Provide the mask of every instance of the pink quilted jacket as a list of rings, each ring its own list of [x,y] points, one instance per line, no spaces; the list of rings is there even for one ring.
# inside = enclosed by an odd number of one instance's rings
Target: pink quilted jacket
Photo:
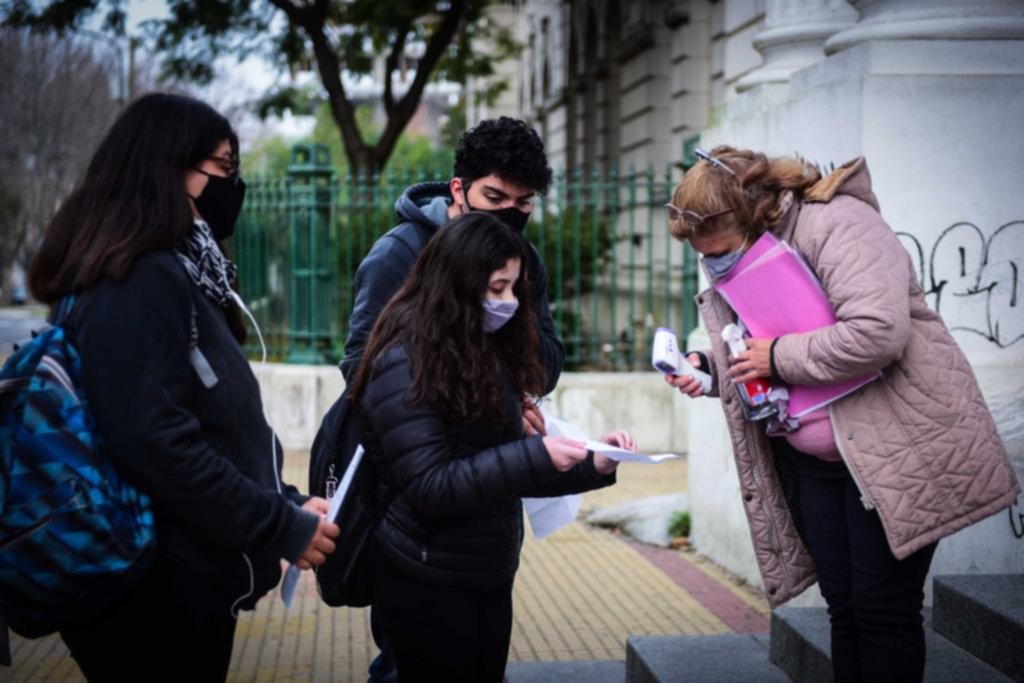
[[[782,336],[774,349],[778,373],[787,382],[810,385],[834,382],[881,370],[883,377],[828,407],[838,447],[862,494],[865,507],[877,510],[894,556],[902,559],[916,550],[1010,506],[1020,490],[1005,450],[967,359],[940,318],[926,304],[907,252],[882,218],[863,157],[848,163],[810,189],[803,203],[794,203],[777,234],[801,252],[823,283],[839,322],[813,332]],[[814,564],[797,533],[778,481],[763,424],[744,421],[739,401],[729,391],[723,399],[754,548],[770,603],[774,606],[793,598],[815,582]],[[718,369],[728,367],[727,351],[719,333],[736,316],[712,288],[695,298],[713,345],[708,355],[717,381]]]

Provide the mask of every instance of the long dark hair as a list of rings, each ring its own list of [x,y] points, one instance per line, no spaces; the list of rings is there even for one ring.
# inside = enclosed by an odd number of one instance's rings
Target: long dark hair
[[[209,105],[195,98],[155,92],[138,98],[125,109],[98,146],[83,177],[52,219],[27,273],[30,289],[37,299],[51,304],[70,294],[86,290],[105,277],[121,281],[141,255],[160,249],[169,249],[180,243],[192,227],[193,217],[184,184],[184,174],[215,152],[221,141],[228,140],[234,155],[238,153],[238,137],[227,119]],[[244,326],[234,305],[227,318],[236,337],[244,338]]]
[[[380,313],[355,376],[352,389],[353,401],[358,401],[371,376],[376,357],[401,342],[408,355],[413,374],[411,401],[431,403],[449,418],[459,422],[472,422],[484,416],[502,416],[505,412],[505,387],[501,365],[508,368],[516,391],[521,394],[541,394],[545,385],[545,372],[538,359],[538,335],[530,303],[527,269],[531,245],[521,236],[487,213],[472,212],[456,217],[443,226],[423,249],[406,281]],[[505,266],[510,259],[520,259],[520,274],[512,289],[520,304],[513,318],[493,334],[483,332],[483,304],[491,274]]]

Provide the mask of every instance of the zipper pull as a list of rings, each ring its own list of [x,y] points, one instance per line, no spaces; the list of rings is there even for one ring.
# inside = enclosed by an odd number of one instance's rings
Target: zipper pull
[[[427,563],[428,559],[428,552],[426,547],[422,547],[421,550],[421,560],[423,563]]]
[[[332,499],[336,491],[339,481],[334,474],[335,467],[332,463],[328,469],[328,475],[325,481],[325,497],[328,501]]]

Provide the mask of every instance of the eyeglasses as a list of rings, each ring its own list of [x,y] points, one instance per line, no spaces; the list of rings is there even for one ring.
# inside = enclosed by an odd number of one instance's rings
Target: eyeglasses
[[[702,148],[694,148],[694,155],[701,159],[706,161],[724,170],[735,177],[736,173],[722,161],[714,157]]]
[[[235,177],[239,175],[240,166],[239,157],[232,155],[231,156],[225,157],[211,156],[206,158],[207,161],[211,161],[219,164],[225,171],[229,177]]]
[[[710,220],[718,216],[724,215],[732,212],[734,209],[727,209],[702,215],[690,210],[681,210],[673,204],[669,203],[665,205],[670,221],[677,221],[681,220],[688,226],[692,228],[698,228],[706,226]]]

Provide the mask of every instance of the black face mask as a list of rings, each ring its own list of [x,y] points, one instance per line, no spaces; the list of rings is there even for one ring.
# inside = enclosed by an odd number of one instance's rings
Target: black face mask
[[[229,238],[234,234],[235,226],[243,204],[246,189],[246,185],[240,176],[223,177],[209,174],[200,170],[209,180],[199,197],[193,198],[195,206],[202,218],[209,226],[215,239],[219,241]]]
[[[524,212],[515,207],[508,207],[503,209],[491,210],[477,209],[471,206],[468,199],[468,195],[466,190],[464,190],[464,197],[467,208],[471,211],[478,211],[492,215],[508,227],[516,232],[522,234],[530,218],[530,212]]]

